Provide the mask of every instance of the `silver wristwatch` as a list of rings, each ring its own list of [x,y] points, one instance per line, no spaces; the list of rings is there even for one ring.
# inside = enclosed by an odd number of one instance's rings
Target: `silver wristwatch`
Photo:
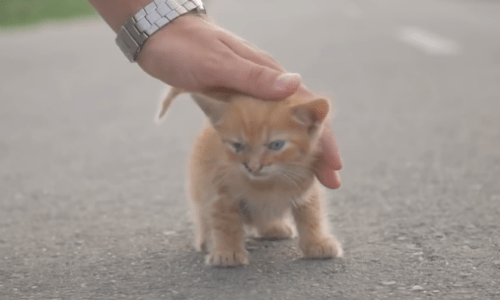
[[[140,52],[148,38],[160,29],[178,17],[191,11],[197,11],[198,13],[207,14],[201,0],[155,0],[139,11],[122,26],[116,38],[116,43],[131,63],[135,62]]]

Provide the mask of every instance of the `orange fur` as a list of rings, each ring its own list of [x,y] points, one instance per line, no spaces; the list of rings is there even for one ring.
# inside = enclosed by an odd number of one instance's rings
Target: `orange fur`
[[[299,237],[299,246],[306,258],[329,258],[342,256],[342,250],[338,241],[329,233],[319,183],[315,177],[313,166],[318,154],[317,142],[329,112],[329,102],[323,98],[307,102],[297,95],[278,102],[263,101],[240,95],[234,96],[227,102],[216,100],[200,94],[192,94],[193,98],[206,114],[209,120],[197,138],[189,162],[188,186],[192,213],[196,229],[195,246],[200,251],[209,251],[206,260],[207,264],[217,266],[230,266],[248,264],[248,253],[244,246],[246,226],[256,228],[261,237],[278,239],[289,238],[293,235],[293,228],[286,220],[289,215],[293,216]],[[285,141],[283,148],[278,150],[269,148],[272,141]],[[237,152],[234,143],[240,143],[244,149]]]

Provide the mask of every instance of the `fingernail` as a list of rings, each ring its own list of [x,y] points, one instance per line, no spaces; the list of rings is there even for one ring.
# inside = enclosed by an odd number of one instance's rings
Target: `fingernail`
[[[285,90],[292,84],[300,83],[301,79],[301,78],[300,74],[296,73],[284,73],[277,78],[274,84],[274,87],[276,90],[283,91]]]

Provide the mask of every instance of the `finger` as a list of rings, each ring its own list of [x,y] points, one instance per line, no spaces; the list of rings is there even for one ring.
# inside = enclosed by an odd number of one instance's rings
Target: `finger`
[[[260,65],[234,54],[234,55],[225,66],[221,66],[220,74],[215,81],[221,86],[231,89],[265,100],[276,100],[283,99],[292,95],[299,87],[301,83],[301,78],[299,74],[289,73],[284,73],[265,66]]]
[[[324,168],[319,169],[316,171],[316,175],[321,184],[328,188],[333,189],[338,189],[341,185],[341,179],[339,173],[328,168],[324,167]]]
[[[281,72],[285,72],[285,70],[272,56],[265,52],[254,47],[244,40],[237,36],[229,34],[223,38],[221,38],[221,42],[225,44],[229,48],[236,54],[245,59],[253,62],[260,65],[265,66],[270,68]]]
[[[329,168],[337,171],[342,169],[342,161],[340,157],[339,148],[333,133],[332,132],[329,127],[325,127],[325,128],[319,140],[319,146],[322,152],[319,158],[318,165],[325,165]]]
[[[233,90],[231,90],[223,88],[209,88],[201,92],[211,98],[226,101],[230,99],[236,92]]]

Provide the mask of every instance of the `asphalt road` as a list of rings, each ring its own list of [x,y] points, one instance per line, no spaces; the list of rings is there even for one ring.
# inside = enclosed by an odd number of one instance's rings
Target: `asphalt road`
[[[334,125],[344,158],[343,187],[328,193],[331,223],[347,254],[343,260],[315,261],[302,260],[295,240],[282,242],[249,241],[250,266],[223,270],[204,266],[202,257],[191,245],[193,235],[184,194],[186,157],[203,117],[188,97],[175,102],[166,122],[158,127],[152,121],[164,85],[146,75],[135,65],[128,64],[116,48],[112,31],[100,20],[45,26],[32,30],[0,33],[0,300],[35,299],[413,299],[500,299],[500,17],[500,2],[482,0],[377,0],[355,1],[326,0],[310,1],[227,1],[209,4],[210,14],[222,25],[270,52],[291,71],[299,72],[311,89],[334,96],[338,112]]]

